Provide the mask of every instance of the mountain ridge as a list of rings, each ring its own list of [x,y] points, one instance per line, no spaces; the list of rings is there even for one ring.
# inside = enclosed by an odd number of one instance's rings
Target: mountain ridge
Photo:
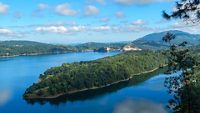
[[[165,35],[168,32],[173,33],[171,34],[175,34],[176,37],[172,42],[176,44],[180,43],[184,41],[187,41],[189,46],[193,46],[198,45],[200,44],[200,34],[192,34],[187,32],[176,30],[171,30],[167,31],[166,31],[154,33],[149,34],[136,40],[132,42],[132,44],[144,49],[148,48],[153,49],[162,49],[168,47],[168,45],[162,41],[162,39]]]

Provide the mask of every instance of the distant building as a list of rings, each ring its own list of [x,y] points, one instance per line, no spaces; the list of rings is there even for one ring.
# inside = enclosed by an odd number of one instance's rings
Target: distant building
[[[105,48],[107,52],[111,51],[111,48],[109,47],[107,47]]]
[[[23,47],[25,45],[13,45],[16,47]]]
[[[135,47],[134,47],[130,45],[127,45],[123,47],[122,50],[125,51],[141,51],[142,49]]]
[[[104,48],[100,48],[96,50],[93,51],[97,52],[108,52],[112,51],[112,48],[108,47],[102,47]]]

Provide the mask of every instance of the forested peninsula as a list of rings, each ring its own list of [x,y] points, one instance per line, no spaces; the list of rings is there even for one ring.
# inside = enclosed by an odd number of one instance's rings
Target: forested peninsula
[[[41,43],[37,42],[29,41],[0,41],[0,57],[8,57],[21,56],[32,55],[49,54],[56,54],[58,53],[73,52],[78,50],[74,48],[75,47],[61,45],[57,45]]]
[[[35,83],[26,90],[23,96],[26,99],[49,99],[56,98],[63,95],[75,93],[88,90],[101,88],[124,81],[128,80],[135,76],[140,76],[141,74],[151,72],[166,64],[167,60],[160,52],[146,51],[142,51],[138,52],[126,52],[115,56],[109,57],[104,58],[92,61],[88,61],[71,63],[65,63],[61,66],[49,69],[42,74],[41,74],[37,83]]]

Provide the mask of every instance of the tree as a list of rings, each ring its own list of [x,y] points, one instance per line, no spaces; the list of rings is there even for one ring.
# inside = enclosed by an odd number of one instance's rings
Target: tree
[[[187,42],[183,42],[179,44],[172,44],[171,41],[177,37],[174,34],[168,33],[163,37],[163,42],[169,43],[170,47],[170,48],[165,54],[168,58],[168,73],[173,73],[179,71],[182,73],[178,76],[170,77],[166,78],[165,82],[165,86],[169,89],[169,93],[173,95],[173,99],[169,100],[169,105],[167,106],[173,110],[173,112],[183,113],[195,113],[192,111],[191,94],[190,96],[191,91],[191,87],[193,84],[194,79],[196,79],[194,76],[194,72],[195,68],[198,64],[190,53],[189,49],[187,49],[186,44],[187,46]],[[163,12],[163,17],[168,20],[175,19],[180,19],[186,21],[191,21],[193,25],[200,21],[200,0],[181,0],[178,2],[176,2],[176,7],[175,5],[174,9],[171,14],[169,14],[164,11]],[[184,98],[184,100],[187,100],[187,104],[185,105],[182,104],[182,98]]]
[[[174,99],[170,99],[168,107],[172,109],[174,112],[178,112],[183,113],[183,112],[187,113],[191,113],[190,111],[192,103],[191,104],[190,94],[191,90],[189,86],[193,84],[191,83],[195,78],[193,77],[194,71],[196,64],[195,58],[190,54],[189,49],[183,47],[185,47],[187,43],[188,42],[183,42],[179,44],[172,44],[171,41],[172,40],[176,38],[174,34],[168,33],[163,37],[163,41],[169,43],[170,45],[170,49],[165,54],[168,58],[168,73],[174,73],[178,71],[181,71],[179,76],[174,76],[166,78],[165,82],[165,86],[169,89],[169,93],[173,95]],[[187,106],[182,107],[181,100],[182,97],[187,98],[188,103]]]
[[[163,17],[168,20],[173,19],[177,19],[177,18],[185,20],[188,20],[194,23],[200,22],[200,0],[181,0],[178,2],[176,2],[176,7],[175,5],[174,9],[171,14],[169,14],[164,11],[163,12]]]

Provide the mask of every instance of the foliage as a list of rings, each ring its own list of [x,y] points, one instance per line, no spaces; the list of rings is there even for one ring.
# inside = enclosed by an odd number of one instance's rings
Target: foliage
[[[82,89],[95,88],[109,85],[118,81],[128,79],[133,75],[136,74],[151,70],[163,65],[166,61],[164,57],[161,53],[155,52],[145,51],[141,51],[143,52],[127,52],[122,54],[93,61],[81,62],[77,62],[69,64],[70,63],[66,63],[59,67],[55,67],[47,70],[44,74],[40,75],[40,79],[38,83],[34,84],[26,90],[25,94],[24,95],[25,98],[44,97],[53,96],[60,94],[70,93],[70,92],[82,90]]]
[[[76,51],[76,49],[72,47],[59,45],[46,44],[42,43],[27,41],[3,41],[1,42],[0,43],[0,57],[3,56],[7,56],[24,55],[41,54],[58,53],[68,52],[71,51]]]
[[[200,93],[200,69],[198,66],[195,70],[195,74],[193,75],[193,79],[194,79],[192,83],[190,85],[190,101],[191,105],[190,108],[189,113],[200,113],[200,106],[199,108],[200,104],[199,102],[200,100],[200,95],[199,97]],[[181,99],[181,103],[182,102],[180,106],[181,112],[178,113],[181,113],[184,111],[187,111],[188,109],[187,110],[188,102],[187,95],[182,95]],[[184,88],[183,90],[183,94],[186,93],[187,93],[187,88]]]
[[[164,42],[170,43],[170,48],[168,57],[169,63],[168,62],[169,68],[169,72],[172,72],[181,71],[181,74],[178,76],[166,78],[165,85],[169,89],[169,93],[173,95],[174,97],[169,101],[169,105],[168,107],[172,108],[173,112],[178,113],[197,113],[197,111],[199,107],[195,106],[194,108],[194,102],[195,104],[194,98],[194,94],[197,95],[194,93],[200,93],[194,91],[194,89],[197,79],[195,75],[195,67],[197,67],[198,69],[199,64],[195,58],[195,56],[199,56],[198,55],[192,55],[192,53],[196,53],[195,52],[183,47],[189,42],[185,41],[178,45],[172,44],[171,45],[171,40],[175,39],[175,35],[170,33],[168,33],[163,39]],[[200,18],[200,1],[198,0],[181,0],[178,2],[176,2],[176,6],[175,6],[173,11],[171,14],[167,14],[164,10],[163,15],[163,17],[168,20],[172,19],[176,19],[178,18],[187,22],[193,22],[189,24],[195,24],[199,22]]]
[[[200,0],[181,0],[178,2],[176,2],[176,6],[174,8],[173,12],[171,14],[167,14],[164,10],[163,15],[164,18],[170,20],[168,19],[176,18],[174,19],[178,18],[180,19],[192,21],[194,23],[199,22],[200,18],[200,9],[199,4],[200,6]]]
[[[108,47],[115,49],[119,49],[128,44],[128,42],[124,42],[112,43],[102,43],[88,42],[90,43],[86,43],[73,46],[79,50],[79,51],[92,50],[97,50]]]
[[[190,49],[184,48],[186,46],[187,42],[183,42],[177,45],[178,44],[172,44],[171,41],[172,40],[176,38],[176,37],[174,34],[168,33],[163,37],[163,41],[170,44],[170,48],[168,52],[165,54],[168,58],[168,73],[174,73],[178,71],[181,71],[180,75],[166,78],[165,82],[165,86],[169,89],[169,93],[173,95],[173,97],[170,101],[169,99],[169,103],[168,107],[174,110],[172,111],[174,112],[178,112],[182,113],[183,112],[188,113],[192,113],[191,110],[192,103],[191,102],[191,94],[190,96],[191,90],[192,81],[197,80],[193,77],[194,73],[195,66],[197,66],[197,62],[196,60],[189,50]],[[184,95],[185,100],[186,98],[187,100],[187,107],[186,105],[183,109],[181,106],[181,100]]]
[[[0,44],[0,57],[15,56],[26,55],[43,54],[61,53],[68,52],[86,51],[91,50],[96,50],[107,47],[111,47],[113,49],[117,49],[121,48],[128,43],[124,42],[114,43],[88,43],[76,45],[67,46],[65,45],[57,45],[41,43],[37,42],[27,41],[1,41]]]

